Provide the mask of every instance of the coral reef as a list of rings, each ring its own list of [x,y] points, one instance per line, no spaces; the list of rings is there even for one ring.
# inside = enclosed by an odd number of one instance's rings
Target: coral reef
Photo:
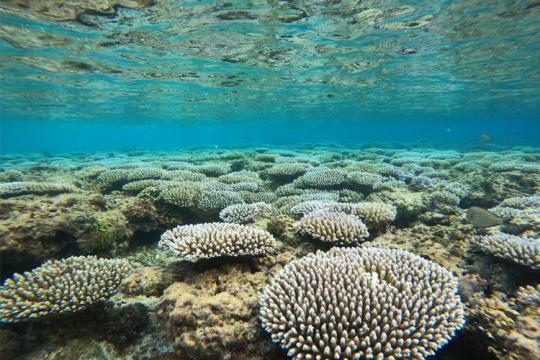
[[[118,153],[81,153],[44,157],[37,154],[1,154],[0,186],[21,193],[0,196],[0,262],[2,276],[13,282],[22,274],[49,260],[89,254],[120,257],[137,268],[101,300],[88,307],[80,294],[74,304],[52,311],[63,316],[42,316],[20,325],[10,320],[0,323],[0,340],[3,357],[30,359],[76,358],[221,359],[286,359],[288,349],[302,357],[308,336],[282,351],[261,326],[258,303],[261,290],[287,266],[287,287],[301,283],[288,273],[305,261],[341,264],[309,268],[309,273],[328,272],[330,281],[319,283],[328,287],[343,266],[348,276],[358,275],[346,285],[355,291],[328,290],[329,295],[365,296],[373,287],[380,290],[368,303],[374,314],[386,291],[397,291],[403,299],[403,318],[419,311],[405,310],[419,272],[409,271],[412,265],[449,268],[460,280],[460,295],[470,321],[459,336],[436,357],[451,359],[464,357],[522,360],[537,359],[538,258],[537,249],[540,180],[536,163],[540,158],[535,149],[455,151],[305,145],[285,148],[201,149],[162,152],[141,150]],[[378,317],[369,313],[379,324],[376,342],[365,336],[352,346],[338,329],[341,317],[328,321],[325,335],[317,345],[323,359],[326,343],[332,356],[341,350],[341,358],[349,358],[347,347],[397,358],[399,340],[385,331],[383,314]],[[442,346],[443,337],[421,337],[402,348],[401,357],[420,358]],[[473,227],[465,212],[477,206],[501,216],[502,224],[487,228]],[[338,254],[393,251],[409,250],[414,262],[370,256]],[[50,191],[15,190],[14,184],[69,184],[69,189]],[[2,305],[3,316],[23,312],[11,302],[23,293],[13,292],[8,305]],[[416,304],[427,304],[426,293],[417,290]],[[308,305],[311,292],[293,293]],[[356,251],[330,247],[355,244]],[[323,310],[344,313],[340,304]],[[424,353],[412,350],[417,346],[427,346]],[[306,310],[305,320],[316,318]],[[391,287],[394,280],[407,285]],[[455,290],[453,276],[447,286]],[[383,265],[366,268],[379,260]],[[70,277],[68,271],[55,278]],[[319,284],[314,275],[309,284]],[[310,328],[298,326],[299,333]],[[274,312],[267,310],[268,320]]]
[[[9,182],[7,183],[0,183],[0,197],[4,197],[4,198],[29,194],[55,194],[78,191],[77,187],[71,184],[65,183],[41,182]]]
[[[189,225],[179,226],[167,231],[162,235],[158,246],[164,250],[170,251],[184,260],[196,261],[200,259],[227,256],[264,255],[274,250],[276,246],[273,236],[265,230],[238,224],[218,223],[204,223],[206,224]]]
[[[367,227],[359,218],[354,215],[347,214],[340,212],[322,209],[310,212],[301,218],[297,225],[299,232],[304,235],[307,235],[319,241],[343,244],[353,244],[361,242],[370,235],[369,234]]]
[[[464,309],[457,293],[458,288],[457,279],[444,268],[405,251],[372,248],[348,249],[335,248],[326,253],[320,252],[289,263],[262,292],[260,314],[263,327],[272,335],[272,339],[288,351],[288,355],[295,359],[312,358],[340,358],[338,359],[400,357],[424,359],[446,344],[464,324]]]
[[[510,298],[503,293],[497,292],[486,298],[475,296],[467,307],[467,316],[468,320],[466,331],[484,345],[497,359],[512,360],[529,360],[538,359],[540,355],[540,348],[538,340],[540,336],[540,300],[538,287],[534,288],[530,286],[523,288],[519,288],[515,294]]]
[[[514,262],[537,270],[540,269],[540,240],[532,237],[521,237],[498,232],[495,232],[490,234],[478,236],[473,240],[473,244],[478,247],[483,251],[494,256],[509,260]]]
[[[232,223],[243,224],[251,222],[257,218],[262,212],[271,210],[271,206],[263,202],[255,202],[257,203],[245,204],[237,204],[229,206],[222,210],[219,215],[221,220],[228,223]]]
[[[95,303],[106,300],[117,292],[123,279],[131,272],[132,268],[127,261],[120,259],[100,259],[92,256],[88,257],[71,257],[60,260],[48,261],[41,266],[29,272],[22,274],[14,274],[11,278],[6,280],[0,290],[0,320],[4,322],[16,322],[39,318],[47,315],[78,311]]]

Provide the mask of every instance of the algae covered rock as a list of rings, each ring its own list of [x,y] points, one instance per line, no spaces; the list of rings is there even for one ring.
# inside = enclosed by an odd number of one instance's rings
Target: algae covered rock
[[[166,330],[178,356],[193,359],[246,359],[258,360],[273,358],[271,354],[277,350],[264,335],[261,331],[257,317],[258,303],[258,293],[267,279],[263,272],[252,273],[243,265],[230,265],[224,268],[207,271],[186,282],[176,282],[168,288],[156,308],[157,317]]]
[[[141,267],[135,270],[128,276],[124,280],[121,288],[123,293],[134,296],[138,295],[151,296],[161,296],[163,292],[174,280],[174,276],[171,272],[156,266],[144,266],[146,267]]]
[[[14,198],[3,200],[0,206],[3,210],[3,215],[0,219],[0,253],[3,259],[3,265],[7,267],[13,266],[15,270],[20,263],[34,263],[42,260],[64,255],[95,254],[116,254],[126,249],[129,241],[134,232],[141,229],[149,230],[157,226],[151,208],[146,207],[142,212],[143,207],[136,205],[136,200],[106,198],[98,194],[78,193],[76,194],[66,194],[44,199],[33,198],[23,199]],[[111,203],[115,204],[116,209],[111,208]]]

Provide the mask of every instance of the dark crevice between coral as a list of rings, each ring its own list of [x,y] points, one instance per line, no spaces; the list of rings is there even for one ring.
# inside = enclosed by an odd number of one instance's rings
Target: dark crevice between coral
[[[485,360],[497,360],[496,357],[483,348],[479,348],[477,343],[471,334],[463,332],[459,332],[449,343],[437,352],[433,359],[434,360],[460,360],[464,359]]]
[[[126,347],[135,343],[145,332],[151,324],[148,307],[140,303],[132,304],[116,307],[111,303],[96,303],[79,312],[66,314],[52,315],[36,321],[30,321],[14,324],[7,324],[8,328],[18,334],[21,341],[20,347],[22,354],[34,351],[42,346],[59,345],[66,345],[68,340],[106,341],[114,345],[116,350],[123,351]]]
[[[128,251],[130,252],[134,250],[146,247],[153,247],[157,246],[157,244],[160,238],[162,231],[158,230],[148,231],[144,231],[140,230],[135,232],[131,238],[129,243],[129,247]]]
[[[249,256],[234,257],[232,256],[223,256],[219,257],[206,259],[201,259],[194,263],[193,264],[192,270],[198,273],[203,273],[209,270],[216,269],[220,269],[229,264],[241,264],[246,265],[249,269],[252,274],[261,270],[260,269],[257,259]]]
[[[13,251],[8,250],[0,252],[0,279],[2,283],[14,273],[21,273],[25,271],[29,271],[36,267],[40,265],[40,261],[35,257],[26,252],[24,253]]]

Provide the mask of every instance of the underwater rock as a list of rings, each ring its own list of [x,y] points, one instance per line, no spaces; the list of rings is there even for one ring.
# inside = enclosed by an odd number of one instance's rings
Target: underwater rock
[[[475,205],[488,208],[506,221],[499,229],[519,238],[537,238],[540,182],[537,151],[526,148],[508,151],[448,151],[417,149],[359,148],[307,145],[290,148],[226,150],[191,149],[179,152],[131,151],[127,153],[66,154],[42,159],[40,155],[0,155],[3,161],[0,177],[3,181],[73,183],[78,191],[69,193],[14,196],[0,199],[0,252],[3,276],[30,269],[47,259],[89,253],[126,255],[126,262],[144,265],[129,275],[117,294],[105,303],[71,314],[50,317],[24,324],[4,324],[2,330],[14,331],[19,358],[174,359],[206,358],[251,359],[286,359],[287,354],[266,335],[258,322],[256,297],[266,282],[292,260],[332,245],[303,241],[291,215],[298,219],[315,211],[339,212],[341,218],[357,217],[369,227],[370,241],[361,243],[362,248],[381,247],[408,250],[459,275],[461,300],[472,307],[487,295],[500,297],[508,306],[502,310],[512,321],[500,334],[488,335],[497,329],[497,317],[478,309],[477,332],[471,327],[437,355],[444,359],[458,358],[455,347],[481,359],[492,354],[510,359],[512,351],[523,358],[538,355],[530,345],[536,331],[530,314],[537,299],[536,270],[492,256],[470,244],[492,230],[477,230],[465,220],[465,209]],[[197,228],[219,220],[220,210],[224,221],[249,222],[248,230],[234,236],[214,234],[199,248],[218,257],[191,263],[154,246],[163,230],[186,224]],[[266,246],[271,235],[273,252],[264,252],[265,256],[229,256],[245,250],[245,241],[257,231],[267,230],[260,243]],[[351,239],[360,233],[326,223],[321,235],[337,232]],[[352,4],[345,17],[351,30],[363,26],[352,18],[366,8]],[[394,10],[385,8],[376,26],[382,26]],[[257,212],[260,201],[277,210]],[[225,253],[213,250],[216,243],[228,244]],[[397,44],[392,50],[393,57],[401,47],[413,45]],[[207,18],[215,21],[215,10],[208,10]],[[162,330],[154,324],[154,313],[158,315]],[[162,300],[158,298],[166,288],[171,290]],[[189,239],[206,237],[200,231]],[[282,41],[300,41],[293,37]],[[332,51],[329,46],[319,51]],[[222,53],[233,51],[215,49]]]
[[[2,200],[3,215],[0,219],[0,251],[5,269],[12,268],[16,271],[23,265],[30,262],[36,262],[62,255],[83,254],[115,254],[126,248],[130,237],[137,230],[153,228],[156,224],[146,207],[134,205],[137,201],[122,199],[105,198],[100,194],[82,193],[78,194],[68,194],[47,198],[34,197],[22,199],[15,198]],[[110,202],[121,204],[120,210],[108,209]],[[130,214],[132,222],[126,218],[121,211]],[[143,216],[134,215],[138,212]],[[143,227],[149,224],[149,228]]]
[[[466,256],[469,245],[475,233],[472,226],[466,227],[462,227],[453,222],[451,225],[434,225],[430,226],[423,224],[417,224],[410,228],[396,229],[376,237],[369,242],[364,243],[364,246],[370,246],[401,249],[409,251],[431,260],[460,275],[466,266],[465,261]]]
[[[20,352],[21,342],[17,333],[13,331],[6,329],[0,329],[0,352],[3,360],[11,360],[16,359]]]
[[[42,339],[30,344],[30,352],[26,352],[19,358],[48,360],[57,359],[97,359],[101,360],[144,359],[152,359],[173,358],[174,352],[168,342],[166,335],[158,324],[150,308],[160,299],[158,298],[121,298],[117,295],[108,303],[101,307],[95,308],[60,319],[52,319],[47,323],[33,323],[28,335]]]
[[[262,332],[257,318],[258,302],[258,293],[266,281],[266,275],[260,271],[253,273],[243,264],[230,264],[218,269],[208,270],[182,282],[175,283],[168,288],[156,308],[156,316],[167,331],[179,358],[200,359],[260,359],[276,358],[271,355],[278,350]]]
[[[269,232],[273,234],[276,238],[286,244],[294,246],[300,243],[300,239],[296,236],[297,230],[295,226],[295,220],[289,216],[284,214],[278,214],[273,216],[268,223],[267,228]]]
[[[397,189],[390,191],[383,191],[372,194],[365,199],[368,201],[377,201],[395,206],[399,216],[397,221],[401,224],[405,225],[414,222],[420,214],[427,210],[428,206],[428,196],[422,192],[411,192],[405,189]]]
[[[519,288],[514,297],[510,297],[497,291],[488,298],[478,296],[471,301],[466,308],[467,317],[468,321],[465,328],[465,334],[484,346],[498,359],[511,360],[532,360],[540,357],[540,309],[539,297],[530,298],[530,290]],[[534,293],[538,291],[533,289]]]
[[[145,267],[141,267],[135,270],[124,279],[121,288],[122,293],[132,296],[143,295],[148,297],[155,296],[161,296],[163,292],[168,286],[174,282],[174,275],[165,269],[155,266],[150,267],[146,265]]]

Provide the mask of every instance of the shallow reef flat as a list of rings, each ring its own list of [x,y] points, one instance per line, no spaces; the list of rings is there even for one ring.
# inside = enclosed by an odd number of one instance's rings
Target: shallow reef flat
[[[495,359],[530,360],[540,358],[540,148],[524,147],[460,151],[435,149],[304,145],[288,147],[197,148],[174,151],[140,151],[52,154],[0,154],[0,247],[2,286],[0,290],[0,350],[3,359],[420,359]],[[481,221],[471,222],[470,208]]]

